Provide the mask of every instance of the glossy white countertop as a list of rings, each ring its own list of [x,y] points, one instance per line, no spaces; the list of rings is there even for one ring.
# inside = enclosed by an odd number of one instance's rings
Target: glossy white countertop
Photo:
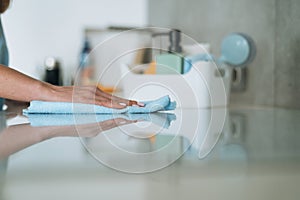
[[[2,131],[0,135],[0,169],[0,199],[6,200],[25,199],[83,199],[87,200],[100,199],[247,199],[295,199],[299,199],[300,193],[299,187],[300,183],[300,110],[235,108],[231,109],[198,110],[194,109],[177,110],[170,115],[162,114],[154,114],[143,116],[137,121],[123,120],[115,120],[95,123],[98,119],[91,117],[89,125],[82,116],[75,119],[76,123],[85,123],[80,125],[49,126],[35,127],[30,126],[28,118],[21,115],[7,119],[7,113],[1,112]],[[58,117],[54,120],[43,120],[41,115],[37,123],[46,122],[51,124],[68,120]]]

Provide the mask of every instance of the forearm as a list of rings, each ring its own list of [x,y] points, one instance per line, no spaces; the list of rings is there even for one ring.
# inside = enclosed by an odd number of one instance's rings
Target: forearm
[[[0,65],[0,97],[21,101],[25,101],[28,102],[32,100],[41,100],[46,99],[49,94],[51,87],[49,84],[39,81],[21,73],[13,69]]]
[[[95,86],[76,86],[78,87],[70,86],[57,86],[53,85],[34,79],[19,72],[10,68],[0,65],[0,97],[14,100],[21,101],[29,102],[33,100],[51,101],[62,102],[74,102],[79,103],[94,104],[107,107],[114,108],[125,108],[126,106],[137,105],[142,106],[144,105],[135,101],[120,98],[115,96],[104,92]]]

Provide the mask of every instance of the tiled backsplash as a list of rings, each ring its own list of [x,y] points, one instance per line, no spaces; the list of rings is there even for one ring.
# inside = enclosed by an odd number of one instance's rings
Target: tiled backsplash
[[[208,0],[149,0],[149,24],[155,26],[159,26],[171,28],[179,28],[186,34],[201,42],[207,42],[211,43],[213,53],[219,55],[221,40],[228,34],[234,32],[242,32],[251,36],[255,41],[257,48],[257,55],[255,60],[248,68],[248,82],[245,92],[232,92],[231,97],[231,104],[261,105],[291,107],[300,107],[300,75],[299,58],[300,52],[300,1],[296,0],[268,0],[264,1],[258,0],[226,0],[228,1],[216,0],[212,1]]]

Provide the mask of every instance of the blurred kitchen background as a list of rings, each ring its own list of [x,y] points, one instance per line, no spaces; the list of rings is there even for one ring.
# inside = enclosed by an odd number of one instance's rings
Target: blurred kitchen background
[[[220,43],[225,36],[233,32],[240,32],[245,33],[252,37],[256,44],[257,52],[255,60],[247,68],[234,71],[234,76],[240,76],[244,79],[242,87],[233,85],[230,97],[230,104],[235,105],[266,106],[274,106],[300,108],[300,7],[300,0],[229,0],[225,1],[219,0],[114,0],[107,1],[101,0],[54,0],[50,1],[28,0],[24,1],[14,0],[10,8],[2,17],[10,55],[10,66],[38,79],[42,79],[41,73],[46,56],[54,56],[59,60],[63,73],[62,82],[66,85],[71,84],[74,73],[79,65],[79,55],[83,46],[85,35],[95,30],[104,31],[110,26],[119,27],[139,27],[154,26],[179,29],[184,33],[200,42],[210,43],[212,54],[220,55]]]

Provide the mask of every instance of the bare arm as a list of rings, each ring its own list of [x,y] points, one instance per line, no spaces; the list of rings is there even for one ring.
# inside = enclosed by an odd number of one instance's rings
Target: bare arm
[[[0,65],[0,95],[1,97],[20,101],[24,101],[28,102],[35,99],[44,100],[48,96],[47,92],[48,93],[50,88],[47,84],[34,79],[19,72],[13,69]]]
[[[102,91],[95,86],[82,86],[76,87],[72,86],[64,87],[56,86],[34,79],[19,72],[13,69],[0,65],[0,97],[15,100],[28,102],[34,100],[54,101],[69,102],[75,102],[93,104],[116,108],[122,108],[129,105],[137,105],[137,102],[124,99],[108,94]]]

